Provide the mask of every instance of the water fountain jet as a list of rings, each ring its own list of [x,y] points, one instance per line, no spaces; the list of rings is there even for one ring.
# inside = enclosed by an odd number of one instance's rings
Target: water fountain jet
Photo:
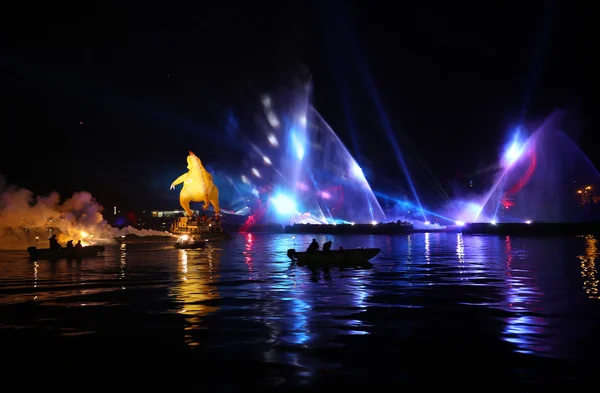
[[[598,214],[594,207],[600,200],[595,193],[595,188],[600,186],[600,174],[582,150],[561,129],[563,117],[560,112],[551,116],[538,127],[524,143],[519,145],[514,139],[503,161],[503,165],[494,184],[480,201],[481,211],[473,221],[478,222],[510,222],[523,223],[527,221],[565,223],[587,221],[597,218]]]
[[[309,105],[309,89],[302,88],[262,97],[265,125],[259,129],[264,134],[252,138],[252,143],[255,147],[246,158],[242,184],[239,189],[254,207],[254,211],[262,210],[261,218],[265,221],[284,223],[366,223],[386,221],[386,217],[361,168],[337,135],[314,108]],[[281,201],[288,201],[283,209]]]

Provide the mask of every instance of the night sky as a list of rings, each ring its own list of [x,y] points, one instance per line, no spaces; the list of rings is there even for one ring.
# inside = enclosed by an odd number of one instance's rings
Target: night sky
[[[0,54],[2,96],[1,123],[3,137],[0,171],[10,182],[42,194],[55,189],[65,196],[77,190],[89,190],[103,205],[154,208],[177,207],[177,192],[168,190],[172,180],[185,171],[185,158],[190,148],[208,164],[218,166],[237,159],[240,153],[232,147],[226,129],[231,115],[242,125],[250,126],[248,108],[258,102],[260,94],[285,84],[300,74],[311,73],[313,86],[312,103],[338,134],[361,164],[375,188],[392,193],[401,191],[405,180],[386,135],[385,121],[395,136],[424,195],[430,183],[448,184],[495,162],[511,128],[523,120],[539,120],[562,108],[577,116],[570,131],[595,162],[600,162],[600,155],[594,148],[595,115],[590,108],[592,41],[590,3],[561,1],[431,2],[422,5],[376,1],[342,2],[325,0],[312,2],[243,2],[219,6],[208,3],[152,6],[130,2],[90,6],[38,9],[34,13],[16,12],[10,26],[3,26],[3,50]],[[130,198],[135,189],[143,195],[140,201]]]

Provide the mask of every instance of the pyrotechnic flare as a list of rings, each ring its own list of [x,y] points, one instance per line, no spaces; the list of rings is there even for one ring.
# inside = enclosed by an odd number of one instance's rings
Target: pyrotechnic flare
[[[34,244],[38,239],[40,247],[45,247],[48,243],[48,239],[52,234],[56,234],[59,242],[64,243],[69,240],[80,240],[87,244],[102,242],[111,242],[116,237],[131,234],[139,236],[165,236],[169,234],[161,231],[144,230],[128,227],[121,229],[113,227],[106,222],[101,213],[103,208],[88,191],[74,193],[72,197],[63,201],[55,191],[46,196],[36,196],[32,191],[14,186],[6,186],[3,178],[0,174],[0,249],[23,249]]]
[[[219,214],[220,210],[218,198],[219,198],[219,193],[218,189],[214,183],[212,174],[205,169],[200,160],[193,152],[189,151],[187,159],[187,165],[188,171],[176,179],[171,185],[170,190],[174,189],[178,184],[184,183],[180,195],[180,204],[188,216],[192,217],[193,213],[190,207],[190,202],[203,202],[203,210],[207,210],[211,203],[214,208],[215,214]]]

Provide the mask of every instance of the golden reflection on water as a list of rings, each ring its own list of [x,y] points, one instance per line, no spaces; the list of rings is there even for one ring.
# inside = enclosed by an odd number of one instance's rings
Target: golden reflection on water
[[[120,269],[119,280],[125,280],[125,276],[127,261],[127,247],[125,243],[122,243],[120,247]],[[123,284],[121,289],[125,290],[126,288]]]
[[[581,274],[584,281],[583,286],[585,291],[589,298],[595,299],[599,299],[598,287],[597,268],[595,262],[596,257],[598,256],[597,239],[592,235],[585,236],[586,246],[585,255],[577,256],[581,261]]]
[[[178,267],[179,279],[172,289],[180,305],[179,312],[185,316],[186,321],[185,332],[186,330],[185,339],[187,344],[191,346],[197,346],[201,343],[194,337],[193,332],[201,329],[202,319],[211,313],[217,311],[219,307],[208,305],[205,302],[217,300],[220,296],[216,286],[210,284],[217,282],[220,277],[219,272],[220,255],[219,251],[208,246],[205,250],[198,251],[196,250],[178,250]]]
[[[42,260],[15,264],[11,265],[12,269],[6,272],[11,276],[18,278],[26,279],[28,291],[19,291],[5,300],[12,303],[32,300],[40,302],[52,302],[60,298],[64,301],[59,304],[64,305],[69,304],[63,300],[71,296],[75,296],[85,293],[81,286],[81,263],[73,260],[62,260],[55,262]],[[55,290],[58,286],[61,290]]]
[[[34,286],[33,284],[34,289],[37,288],[38,284],[38,269],[39,265],[37,261],[36,261],[34,262],[33,263],[34,281]],[[37,300],[37,295],[34,291],[34,300]]]

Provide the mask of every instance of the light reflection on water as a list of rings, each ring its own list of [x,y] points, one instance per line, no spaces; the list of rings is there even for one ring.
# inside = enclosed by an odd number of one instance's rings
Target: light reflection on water
[[[546,319],[532,315],[536,303],[543,295],[535,285],[535,280],[531,280],[528,274],[517,268],[522,261],[528,258],[527,250],[514,247],[510,236],[505,236],[505,242],[507,282],[507,300],[508,310],[514,315],[506,319],[506,326],[504,333],[505,340],[517,346],[517,351],[528,354],[536,353],[540,354],[549,352],[551,348],[548,341],[544,338],[545,334]]]
[[[598,286],[599,281],[597,274],[598,274],[595,261],[598,255],[597,240],[593,235],[587,235],[585,238],[586,244],[585,255],[577,256],[581,261],[581,275],[584,281],[584,289],[587,295],[592,299],[599,299]]]
[[[220,309],[211,305],[213,300],[219,299],[218,287],[213,285],[219,277],[219,249],[208,245],[206,248],[197,250],[177,250],[178,269],[179,275],[178,285],[171,286],[171,294],[175,297],[178,307],[177,312],[185,316],[185,342],[190,346],[196,346],[201,344],[192,333],[202,328],[202,320],[208,315]]]
[[[597,239],[593,236],[549,240],[505,237],[464,236],[460,234],[427,233],[401,236],[314,236],[321,244],[331,238],[335,247],[378,247],[382,250],[371,269],[311,269],[291,264],[286,255],[287,249],[305,250],[313,235],[240,234],[232,241],[211,243],[203,250],[176,250],[166,243],[132,243],[107,249],[105,257],[82,261],[28,262],[25,253],[11,252],[0,253],[0,329],[43,328],[46,319],[10,312],[34,303],[45,316],[73,312],[69,307],[102,307],[103,311],[125,307],[156,317],[156,325],[167,323],[159,315],[179,315],[181,319],[169,320],[169,324],[179,324],[183,331],[181,340],[189,348],[210,347],[234,353],[252,351],[260,353],[264,362],[291,364],[301,369],[298,378],[313,379],[312,367],[332,362],[303,356],[297,350],[344,346],[346,336],[385,341],[387,336],[405,340],[417,340],[423,335],[440,342],[461,340],[468,347],[472,334],[486,334],[489,339],[508,343],[507,351],[560,358],[570,356],[584,341],[578,332],[590,330],[571,324],[571,309],[586,316],[598,307]],[[79,326],[78,318],[68,318],[56,332],[57,336],[83,332],[98,334],[87,324]],[[572,334],[562,332],[560,324],[569,323]],[[569,354],[561,350],[570,346]]]

